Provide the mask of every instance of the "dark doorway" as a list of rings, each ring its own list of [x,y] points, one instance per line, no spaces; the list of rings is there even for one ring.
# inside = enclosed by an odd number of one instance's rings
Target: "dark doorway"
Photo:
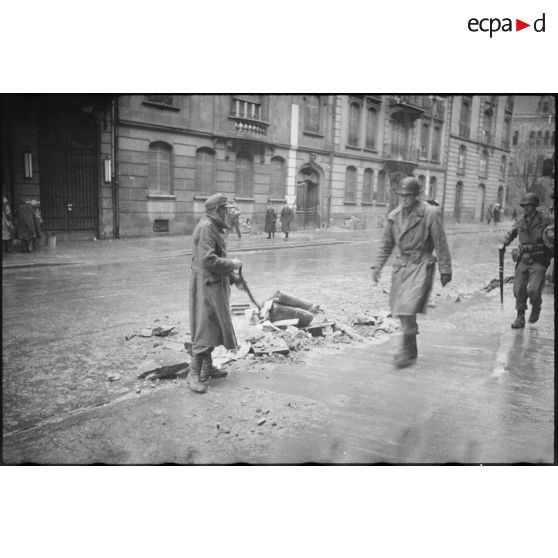
[[[46,230],[61,233],[66,233],[69,238],[83,238],[98,234],[98,183],[99,179],[96,124],[92,115],[82,112],[79,108],[65,104],[44,106],[39,117],[39,172],[41,188],[41,212]]]
[[[297,184],[297,193],[296,204],[298,220],[299,224],[305,229],[308,227],[313,228],[320,228],[320,218],[318,209],[319,203],[319,187],[320,177],[318,173],[315,169],[309,167],[303,169],[299,172]]]

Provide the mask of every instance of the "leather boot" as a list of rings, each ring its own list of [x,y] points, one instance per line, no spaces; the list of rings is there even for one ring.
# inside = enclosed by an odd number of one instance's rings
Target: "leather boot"
[[[539,304],[540,305],[532,306],[532,307],[529,318],[529,323],[536,323],[538,320],[540,315],[541,309],[541,305]]]
[[[211,354],[205,356],[201,368],[201,372],[200,379],[203,383],[209,378],[222,378],[228,375],[228,371],[221,370],[214,366],[213,366]]]
[[[199,355],[194,355],[191,362],[190,366],[190,370],[188,376],[188,386],[191,391],[198,393],[204,393],[207,391],[207,387],[200,382],[200,374],[202,362],[202,357]]]
[[[413,364],[417,357],[418,353],[416,342],[416,334],[403,334],[403,340],[401,349],[394,355],[395,364],[397,368],[403,368]]]
[[[525,326],[525,312],[523,311],[518,311],[517,316],[515,320],[511,325],[511,327],[515,329],[524,328]]]

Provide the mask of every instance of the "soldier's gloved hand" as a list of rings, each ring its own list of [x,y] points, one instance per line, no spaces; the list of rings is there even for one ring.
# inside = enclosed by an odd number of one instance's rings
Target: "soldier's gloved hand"
[[[239,274],[233,271],[229,276],[229,281],[231,285],[239,286],[240,278]]]
[[[500,252],[501,251],[505,250],[505,245],[503,243],[499,243],[497,246],[497,248]]]
[[[374,282],[374,283],[378,283],[379,280],[381,275],[381,269],[379,268],[372,268],[372,278]]]
[[[240,268],[242,264],[241,260],[237,258],[233,258],[232,261],[234,267],[234,271],[235,270],[241,269]]]
[[[452,275],[450,274],[445,273],[441,274],[440,278],[442,286],[444,286],[452,280]]]

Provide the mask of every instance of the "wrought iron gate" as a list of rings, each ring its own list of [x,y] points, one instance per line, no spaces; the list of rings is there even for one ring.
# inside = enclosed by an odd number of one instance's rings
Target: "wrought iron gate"
[[[52,106],[44,109],[39,122],[39,168],[41,188],[41,212],[46,230],[71,233],[77,231],[85,231],[96,234],[98,229],[98,179],[97,134],[95,121],[91,116],[71,107]]]

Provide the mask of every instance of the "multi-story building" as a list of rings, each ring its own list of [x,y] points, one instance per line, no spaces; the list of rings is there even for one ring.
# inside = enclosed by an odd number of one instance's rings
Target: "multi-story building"
[[[389,210],[397,203],[395,188],[402,176],[415,175],[423,185],[424,197],[438,199],[445,218],[462,222],[482,219],[485,203],[504,199],[513,99],[502,96],[377,95],[373,94],[327,95],[303,94],[281,95],[156,95],[30,95],[2,97],[2,189],[7,194],[39,201],[46,229],[75,238],[86,236],[108,237],[191,233],[208,195],[218,190],[235,199],[244,219],[248,218],[256,229],[263,226],[266,203],[271,200],[278,210],[285,204],[295,205],[298,228],[327,227],[357,216],[362,227],[380,226]]]
[[[554,187],[555,124],[555,96],[541,95],[523,95],[515,97],[515,108],[512,123],[513,130],[509,171],[509,183],[507,203],[509,207],[517,206],[522,195],[527,192],[533,192],[538,194],[543,207],[552,205],[550,194]]]
[[[444,188],[445,193],[443,206],[446,219],[452,219],[456,222],[481,222],[489,205],[497,203],[503,204],[505,199],[507,173],[510,154],[510,139],[514,100],[513,96],[498,96],[494,95],[472,96],[454,96],[449,99],[450,107],[447,171]]]

